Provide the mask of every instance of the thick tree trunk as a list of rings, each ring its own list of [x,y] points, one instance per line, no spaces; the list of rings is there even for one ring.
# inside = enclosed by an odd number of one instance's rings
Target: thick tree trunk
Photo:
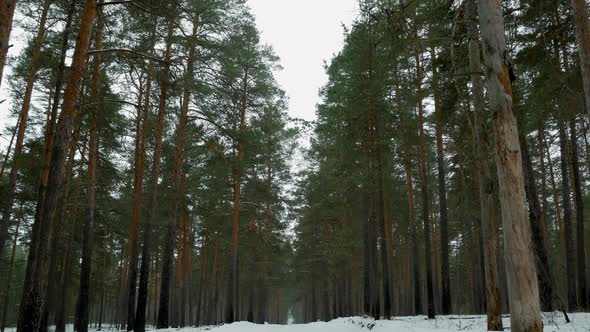
[[[89,142],[89,153],[87,187],[87,201],[85,221],[83,233],[82,256],[80,276],[80,284],[78,304],[79,304],[78,317],[78,332],[88,332],[89,324],[90,302],[90,281],[92,269],[92,256],[94,237],[95,209],[96,199],[96,171],[97,167],[99,150],[97,120],[98,115],[102,112],[101,81],[101,54],[95,54],[94,57],[92,79],[92,101],[96,104],[91,108],[90,115]],[[102,0],[99,0],[99,6],[97,12],[95,39],[95,49],[102,49],[102,36],[104,25],[102,6]]]
[[[169,89],[170,71],[170,65],[175,22],[173,18],[169,16],[168,21],[166,44],[166,48],[164,58],[165,61],[162,73],[162,80],[160,85],[161,91],[160,90],[158,116],[155,135],[154,150],[149,188],[149,218],[144,225],[142,256],[138,294],[135,327],[135,332],[144,332],[145,330],[147,301],[149,288],[149,270],[151,262],[151,258],[152,226],[156,221],[158,210],[158,183],[160,175],[161,158],[165,119]],[[148,93],[144,107],[149,107]],[[160,328],[160,320],[158,316],[158,328]],[[165,324],[166,328],[168,324],[166,320]],[[160,303],[160,308],[162,307],[162,303]]]
[[[33,225],[32,240],[30,246],[25,282],[20,309],[18,327],[18,332],[36,332],[41,328],[40,323],[45,304],[45,294],[50,260],[49,251],[51,240],[51,222],[57,208],[59,198],[63,189],[66,158],[67,151],[71,143],[73,123],[77,112],[77,103],[81,78],[85,68],[92,27],[96,13],[96,0],[86,0],[80,21],[78,36],[71,66],[72,70],[65,90],[62,109],[59,120],[55,143],[53,148],[46,197],[40,217]]]
[[[0,5],[0,87],[2,81],[3,71],[9,47],[10,36],[12,29],[13,18],[16,5],[16,0],[4,0]]]
[[[564,215],[563,215],[565,244],[566,264],[566,270],[568,309],[571,311],[576,311],[578,304],[576,290],[576,266],[573,227],[572,222],[571,191],[569,169],[570,171],[569,158],[569,153],[566,129],[563,119],[559,118],[558,121],[559,128],[560,148],[561,160],[562,194]]]
[[[174,250],[176,239],[177,220],[179,217],[179,212],[184,194],[182,187],[184,175],[183,171],[185,155],[186,133],[188,122],[188,115],[194,72],[194,65],[196,53],[194,44],[197,37],[198,27],[197,17],[193,22],[193,27],[192,36],[189,42],[190,46],[187,62],[187,67],[184,78],[184,87],[180,118],[176,133],[176,141],[172,180],[173,191],[171,216],[166,227],[165,244],[162,262],[162,275],[160,291],[160,305],[158,315],[158,328],[167,328],[169,325],[169,313],[170,285],[174,256]]]
[[[38,66],[41,54],[41,49],[44,39],[46,30],[45,26],[50,5],[53,1],[45,0],[43,6],[41,17],[39,19],[39,26],[35,41],[28,71],[24,95],[21,109],[18,121],[18,127],[13,155],[13,162],[9,176],[8,190],[4,204],[4,211],[0,227],[0,254],[3,253],[8,234],[8,230],[11,225],[11,217],[15,198],[18,173],[18,161],[20,157],[24,143],[25,133],[28,122],[28,116],[30,108],[34,85],[37,77]],[[5,7],[2,3],[0,8]],[[0,45],[3,43],[0,38]]]
[[[584,203],[582,189],[582,181],[580,171],[578,156],[578,141],[575,118],[570,119],[571,149],[571,156],[572,178],[574,193],[574,199],[576,211],[576,240],[577,250],[576,254],[577,260],[578,303],[580,308],[587,309],[589,304],[588,291],[586,283],[586,264],[585,243],[584,222],[585,224],[584,211]]]
[[[481,231],[484,250],[484,263],[488,330],[503,331],[502,316],[502,305],[499,282],[498,270],[496,262],[497,252],[497,225],[494,192],[495,182],[492,177],[492,166],[489,159],[490,151],[488,132],[488,127],[485,115],[485,107],[482,76],[481,75],[482,68],[480,60],[479,34],[476,22],[475,0],[467,0],[466,4],[467,26],[469,37],[469,55],[474,107],[474,133],[475,137],[478,175],[479,179],[479,193],[481,213]]]
[[[571,3],[573,10],[574,21],[576,29],[576,38],[579,45],[580,62],[581,66],[582,78],[584,89],[584,93],[586,104],[587,115],[590,121],[590,24],[587,6],[587,1],[583,0],[571,0]]]
[[[533,254],[532,250],[530,225],[526,217],[526,200],[523,171],[517,124],[512,109],[512,90],[509,71],[508,52],[506,48],[504,32],[504,22],[500,0],[479,0],[479,18],[484,46],[483,50],[490,103],[493,119],[496,144],[496,158],[502,214],[509,299],[511,316],[511,330],[517,332],[530,332],[543,330]]]

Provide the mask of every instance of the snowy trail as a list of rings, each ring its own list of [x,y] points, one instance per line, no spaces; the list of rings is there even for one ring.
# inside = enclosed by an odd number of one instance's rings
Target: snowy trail
[[[486,317],[473,315],[463,316],[452,315],[454,316],[440,316],[435,320],[427,320],[425,316],[409,317],[399,317],[389,321],[376,321],[372,319],[358,317],[344,318],[337,319],[330,322],[320,322],[305,324],[279,325],[261,325],[244,322],[212,327],[186,328],[180,329],[174,328],[158,331],[175,332],[279,332],[377,332],[448,332],[455,331],[476,332],[486,331]],[[590,313],[570,314],[571,324],[566,324],[561,313],[545,313],[544,318],[544,332],[590,332]],[[505,316],[504,323],[507,332],[510,325],[509,318]],[[115,329],[103,328],[102,331],[116,331]],[[13,332],[16,330],[8,328],[6,332]],[[70,325],[68,331],[72,331]],[[96,328],[90,331],[96,332]]]

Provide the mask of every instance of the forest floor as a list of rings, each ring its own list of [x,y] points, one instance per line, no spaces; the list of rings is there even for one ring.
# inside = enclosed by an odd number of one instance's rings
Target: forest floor
[[[357,317],[336,319],[330,322],[320,322],[305,324],[277,325],[259,325],[246,322],[241,322],[219,326],[180,329],[174,328],[158,331],[197,332],[203,332],[207,331],[216,332],[344,332],[362,332],[366,331],[377,332],[448,332],[453,331],[480,332],[486,329],[486,317],[473,315],[465,316],[452,316],[439,316],[434,320],[427,320],[425,316],[409,317],[398,317],[388,321],[376,321],[372,319]],[[590,313],[570,314],[571,324],[566,324],[562,314],[558,313],[545,313],[544,318],[544,332],[590,332]],[[510,322],[509,317],[505,316],[504,321],[505,330],[509,332]],[[117,331],[113,328],[103,327],[102,331]],[[14,329],[7,329],[7,332],[14,332]],[[97,329],[90,329],[94,332]]]

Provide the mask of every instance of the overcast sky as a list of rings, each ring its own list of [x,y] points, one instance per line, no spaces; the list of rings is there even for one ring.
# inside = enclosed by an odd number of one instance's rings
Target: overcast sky
[[[328,61],[343,47],[343,33],[342,24],[350,26],[358,11],[357,0],[248,0],[249,4],[256,17],[257,24],[262,33],[262,41],[273,46],[277,54],[281,59],[281,63],[284,69],[276,75],[279,82],[289,97],[290,116],[311,120],[315,119],[315,105],[319,102],[318,89],[328,81],[324,70],[324,61]]]

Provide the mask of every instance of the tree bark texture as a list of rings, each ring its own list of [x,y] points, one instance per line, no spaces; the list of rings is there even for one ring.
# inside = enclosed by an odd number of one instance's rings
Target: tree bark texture
[[[497,0],[479,0],[479,19],[481,30],[484,59],[486,66],[485,74],[488,85],[488,92],[493,120],[496,145],[496,160],[504,237],[504,247],[511,318],[511,330],[517,332],[539,332],[543,330],[539,300],[539,295],[532,249],[531,230],[526,214],[526,200],[521,152],[516,119],[512,110],[512,86],[510,78],[508,52],[506,48],[504,25],[501,3]]]

